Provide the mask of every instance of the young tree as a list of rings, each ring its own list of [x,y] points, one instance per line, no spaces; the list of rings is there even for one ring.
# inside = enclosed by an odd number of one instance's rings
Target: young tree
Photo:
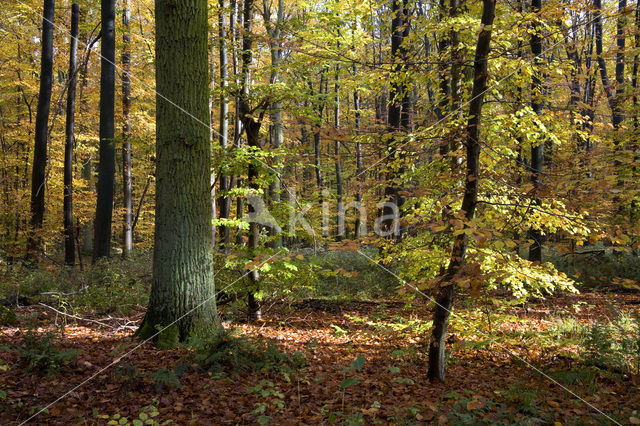
[[[225,0],[219,0],[218,25],[219,49],[220,85],[219,137],[219,141],[220,145],[226,153],[228,148],[229,120],[229,102],[227,97],[228,77],[228,66],[227,37],[225,13]],[[220,215],[221,220],[230,217],[231,197],[226,193],[230,188],[230,177],[224,174],[220,176],[220,187],[222,194],[219,199]],[[229,228],[224,225],[220,227],[221,245],[227,250],[229,243]]]
[[[542,65],[542,44],[541,23],[538,21],[534,21],[530,39],[531,50],[534,57],[534,69],[531,88],[531,106],[536,115],[541,116],[543,112],[544,96],[543,92]],[[531,178],[536,190],[540,188],[540,182],[543,164],[543,150],[544,142],[541,139],[531,146]],[[542,258],[542,252],[543,236],[541,230],[536,228],[531,228],[529,234],[533,241],[529,249],[529,261],[541,263]],[[542,5],[542,0],[532,0],[531,7],[533,13],[539,17],[541,13]],[[534,201],[539,204],[538,200]]]
[[[65,130],[64,181],[63,214],[65,249],[65,264],[71,266],[75,264],[75,245],[73,217],[73,160],[74,138],[75,99],[76,93],[77,71],[77,52],[79,29],[78,31],[79,13],[79,5],[75,2],[72,6],[70,50],[69,57],[69,77],[67,97],[66,122]]]
[[[99,137],[100,141],[97,190],[96,215],[94,225],[93,260],[103,257],[109,257],[111,246],[111,234],[114,192],[115,166],[114,118],[115,102],[115,0],[101,0],[101,56],[100,97],[100,124]]]
[[[122,254],[125,258],[129,256],[132,250],[133,242],[132,211],[133,206],[132,197],[131,140],[131,126],[129,114],[131,101],[130,90],[131,85],[130,76],[131,49],[130,26],[130,13],[129,0],[123,0],[123,9],[122,13],[123,33],[122,72],[122,98],[123,120],[123,144],[122,148],[123,182],[123,202],[124,206],[123,229],[123,239]]]
[[[463,198],[460,213],[464,215],[466,222],[473,219],[477,203],[480,167],[480,136],[479,127],[485,92],[486,91],[488,56],[495,13],[495,0],[483,0],[481,27],[478,37],[475,54],[473,85],[469,107],[469,116],[466,128],[464,144],[466,148],[466,179]],[[429,363],[428,376],[431,381],[444,381],[445,375],[445,354],[446,336],[451,312],[456,292],[456,277],[464,268],[468,241],[468,234],[464,232],[454,237],[454,242],[448,267],[445,274],[441,278],[434,310],[432,334],[429,349]]]
[[[239,101],[239,110],[243,128],[245,132],[248,147],[255,150],[261,148],[260,137],[260,130],[263,121],[265,105],[251,106],[250,99],[251,69],[253,61],[253,24],[254,0],[245,0],[243,14],[242,60],[242,83]],[[247,293],[248,320],[261,320],[261,312],[260,303],[255,294],[259,291],[260,283],[258,270],[254,269],[249,274],[250,287]],[[249,161],[247,179],[253,196],[257,196],[260,186],[258,180],[260,176],[259,165],[254,161]],[[259,246],[260,230],[260,224],[253,219],[249,224],[248,247],[253,255]],[[248,212],[250,215],[258,213],[254,204],[249,202]]]
[[[43,11],[41,49],[40,83],[36,118],[34,156],[32,172],[31,205],[31,217],[30,224],[32,229],[27,244],[27,256],[33,258],[36,251],[41,250],[41,238],[38,234],[43,224],[45,208],[45,195],[47,155],[47,145],[48,125],[51,97],[53,62],[53,28],[55,5],[55,0],[44,0]]]
[[[216,309],[212,257],[210,169],[209,98],[208,37],[207,0],[175,0],[171,2],[156,2],[156,33],[157,129],[156,208],[152,288],[147,313],[137,333],[142,339],[154,336],[159,328],[168,327],[156,340],[163,346],[172,346],[194,334],[217,332],[219,325]]]

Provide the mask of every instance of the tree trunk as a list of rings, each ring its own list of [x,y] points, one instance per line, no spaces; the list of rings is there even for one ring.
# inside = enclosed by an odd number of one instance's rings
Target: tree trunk
[[[253,0],[245,0],[244,5],[242,59],[242,71],[243,79],[240,100],[240,115],[245,132],[248,146],[255,149],[260,149],[259,134],[264,112],[260,112],[257,120],[252,114],[249,98],[250,74],[250,68],[252,64],[253,56],[252,48],[253,44],[253,36],[252,32],[253,22]],[[255,295],[259,290],[260,285],[258,269],[254,269],[248,273],[250,284],[247,293],[248,321],[261,320],[261,311],[260,304]],[[255,256],[259,246],[260,224],[252,219],[249,226],[248,248],[251,255]],[[248,183],[253,196],[257,196],[260,186],[258,182],[259,176],[259,168],[255,161],[250,160],[248,167]],[[255,215],[256,211],[254,203],[249,203],[248,212],[250,216]]]
[[[212,255],[210,169],[210,136],[207,124],[210,117],[208,101],[209,89],[207,0],[175,0],[171,2],[156,1],[156,77],[158,94],[156,113],[157,132],[156,141],[157,162],[156,173],[156,207],[152,288],[147,313],[137,334],[142,338],[149,338],[155,335],[158,329],[167,328],[162,334],[154,337],[160,347],[171,347],[195,334],[204,335],[220,330],[216,309]],[[190,111],[189,116],[175,105]]]
[[[31,203],[30,202],[31,217],[30,221],[31,229],[27,244],[27,257],[33,259],[37,252],[42,249],[42,244],[40,232],[43,224],[45,208],[45,195],[47,155],[47,146],[48,124],[52,87],[53,59],[53,35],[55,0],[44,0],[41,47],[41,59],[40,82],[36,117],[34,155],[32,174]]]
[[[495,0],[483,0],[482,23],[476,46],[473,85],[469,110],[469,117],[466,129],[465,141],[467,161],[466,168],[467,175],[461,209],[467,221],[473,220],[477,201],[478,192],[480,144],[479,139],[479,128],[484,96],[486,90],[488,54],[490,47],[491,33],[495,12]],[[463,270],[468,242],[468,237],[465,232],[455,236],[448,268],[441,280],[441,286],[437,294],[433,320],[434,327],[432,333],[429,350],[429,365],[428,376],[430,380],[444,381],[445,375],[445,352],[446,336],[451,312],[456,292],[456,276]]]
[[[64,173],[63,219],[64,226],[65,256],[65,264],[72,267],[75,263],[75,242],[73,216],[73,165],[74,131],[75,105],[77,74],[77,58],[79,11],[79,7],[77,3],[72,4],[70,49],[69,58],[69,78],[67,98],[65,136]]]
[[[364,176],[361,176],[363,172],[362,159],[362,149],[360,139],[357,137],[360,135],[361,125],[360,94],[357,86],[354,90],[353,96],[355,115],[355,129],[357,140],[355,146],[357,186],[356,199],[357,205],[360,206],[362,202],[362,187],[361,183],[364,179]],[[359,238],[364,236],[363,228],[363,224],[361,223],[360,214],[358,214],[355,223],[355,237]],[[358,71],[354,63],[353,68],[354,79]]]
[[[635,28],[636,30],[634,39],[635,43],[635,51],[632,75],[632,85],[634,113],[634,128],[637,136],[639,127],[640,129],[638,106],[638,74],[640,66],[640,30],[637,29],[640,28],[640,0],[637,0],[635,20]],[[634,151],[638,149],[637,142],[634,147]]]
[[[101,0],[101,66],[100,89],[100,125],[99,136],[100,140],[99,155],[96,214],[94,225],[93,260],[110,256],[115,172],[114,110],[115,106],[115,0]]]
[[[340,70],[339,66],[336,66],[336,73],[334,91],[335,89],[335,101],[334,118],[336,131],[335,150],[334,154],[335,158],[336,188],[337,214],[337,231],[336,240],[339,241],[344,238],[345,228],[345,219],[343,201],[343,184],[342,177],[341,154],[341,144],[339,128],[340,130],[340,85],[339,74]]]
[[[122,14],[123,30],[122,77],[122,97],[123,119],[123,146],[122,150],[123,158],[123,203],[124,207],[123,230],[123,239],[122,254],[123,258],[127,258],[131,254],[133,243],[132,212],[133,207],[132,194],[132,176],[131,147],[130,136],[131,138],[130,111],[130,61],[131,57],[130,52],[130,15],[129,0],[123,0],[123,10]]]
[[[227,52],[225,8],[225,0],[219,0],[218,34],[219,38],[220,85],[219,142],[225,153],[228,149],[229,117],[229,104],[226,91],[227,91],[228,67]],[[227,192],[229,189],[230,177],[223,173],[220,177],[220,185],[221,195],[219,199],[220,211],[220,219],[228,219],[230,215],[230,207],[231,199]],[[220,237],[222,247],[227,250],[229,243],[229,228],[223,224],[220,228]]]
[[[543,109],[544,95],[543,97],[542,61],[541,55],[542,51],[542,45],[541,22],[534,21],[533,26],[535,30],[531,33],[530,42],[531,50],[534,57],[534,71],[532,79],[531,94],[531,106],[536,115],[541,116],[543,113]],[[532,145],[531,150],[531,179],[537,192],[540,188],[540,180],[543,166],[544,156],[543,150],[544,142],[540,140],[536,145]],[[529,248],[529,261],[541,263],[542,259],[542,254],[543,236],[541,230],[536,228],[531,228],[529,234],[533,242]],[[542,0],[532,0],[531,7],[533,13],[539,18],[541,14],[542,4]],[[535,199],[534,204],[539,205],[539,200]]]

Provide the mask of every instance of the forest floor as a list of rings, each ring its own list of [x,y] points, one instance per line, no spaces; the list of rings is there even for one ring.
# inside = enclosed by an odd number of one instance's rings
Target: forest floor
[[[571,340],[572,330],[607,314],[610,304],[621,310],[637,309],[640,304],[640,293],[620,295],[587,293],[559,295],[503,310],[484,309],[480,303],[459,305],[450,328],[449,346],[452,350],[445,384],[428,382],[426,349],[432,312],[424,301],[350,302],[311,301],[290,303],[281,301],[264,303],[264,320],[252,325],[238,324],[241,333],[275,339],[283,353],[301,352],[308,362],[292,374],[252,372],[223,376],[193,368],[182,374],[178,381],[158,379],[158,370],[165,366],[170,372],[178,363],[194,363],[192,351],[187,348],[161,350],[148,343],[141,346],[133,337],[134,325],[142,318],[144,307],[139,307],[137,314],[127,318],[68,318],[39,305],[16,308],[18,325],[0,328],[0,418],[2,424],[20,424],[44,406],[49,407],[30,422],[36,424],[163,424],[169,420],[177,424],[321,424],[443,424],[512,423],[613,424],[603,413],[623,424],[640,422],[640,376],[624,375],[583,365],[577,356],[579,349]],[[58,334],[59,346],[81,350],[72,367],[53,376],[24,371],[15,348],[21,341],[27,322],[35,319],[38,333],[50,330]]]

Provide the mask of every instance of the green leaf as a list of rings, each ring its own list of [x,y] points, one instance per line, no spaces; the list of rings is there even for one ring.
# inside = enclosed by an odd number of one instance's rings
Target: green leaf
[[[343,389],[345,389],[351,386],[356,385],[359,383],[357,379],[354,377],[349,377],[345,379],[340,383],[340,388]]]

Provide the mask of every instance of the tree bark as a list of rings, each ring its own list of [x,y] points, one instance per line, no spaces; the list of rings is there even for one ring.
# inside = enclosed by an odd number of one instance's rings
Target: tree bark
[[[484,96],[486,90],[488,54],[490,49],[491,33],[495,12],[495,0],[483,0],[483,6],[480,32],[478,37],[475,54],[473,87],[469,109],[469,117],[466,129],[465,140],[467,161],[466,168],[467,175],[461,209],[467,221],[471,221],[474,215],[477,201],[480,168],[479,159],[480,153],[479,128]],[[444,381],[445,375],[445,355],[446,335],[457,286],[455,279],[464,267],[468,241],[468,237],[465,232],[455,236],[448,268],[441,280],[441,285],[437,294],[433,320],[434,327],[432,333],[429,350],[429,361],[428,378],[433,381]]]
[[[339,241],[344,238],[345,228],[345,219],[343,201],[343,185],[342,176],[341,153],[341,144],[339,131],[340,127],[340,75],[339,77],[340,68],[337,64],[336,69],[335,84],[334,86],[335,96],[334,119],[337,136],[336,137],[334,149],[335,160],[336,188],[337,214],[336,220],[337,224],[337,231],[336,240]],[[338,44],[338,51],[339,49],[339,42]]]
[[[132,192],[132,181],[131,144],[130,139],[131,135],[130,112],[130,62],[131,58],[130,49],[131,45],[130,38],[130,13],[129,0],[123,0],[123,9],[122,16],[123,30],[122,77],[122,98],[123,120],[123,145],[122,149],[123,159],[123,203],[124,207],[123,228],[123,237],[122,256],[126,258],[131,254],[133,243],[132,210],[133,209]]]
[[[229,102],[227,97],[228,75],[227,39],[225,12],[225,0],[219,0],[218,34],[219,40],[220,92],[219,133],[219,142],[225,153],[227,152],[229,145],[228,141],[229,127]],[[220,185],[221,195],[219,199],[220,211],[220,219],[228,219],[230,215],[230,211],[231,197],[226,193],[229,191],[230,177],[223,173],[220,177]],[[221,244],[224,250],[227,250],[229,243],[229,228],[224,225],[220,225],[220,234]]]
[[[74,266],[75,262],[75,242],[73,216],[73,165],[75,104],[77,79],[77,53],[79,29],[78,30],[79,16],[79,4],[72,4],[71,25],[71,32],[69,60],[69,79],[67,97],[65,135],[64,178],[63,213],[65,257],[65,264],[69,266]]]
[[[544,97],[543,93],[542,64],[542,44],[541,23],[536,20],[533,24],[534,29],[531,33],[530,42],[531,50],[534,57],[534,69],[531,88],[531,107],[538,117],[543,115],[543,107]],[[543,148],[545,143],[540,139],[536,145],[531,145],[531,179],[534,185],[536,192],[540,189],[541,184],[540,179],[542,171],[544,158]],[[529,248],[529,261],[541,263],[542,259],[543,236],[541,230],[533,227],[529,229],[529,234],[533,242]],[[541,14],[542,4],[542,0],[532,0],[531,7],[533,13],[539,18]],[[539,200],[535,199],[534,203],[539,205]]]
[[[156,120],[157,125],[156,140],[157,163],[156,172],[156,207],[152,288],[147,313],[137,333],[140,338],[149,338],[165,327],[168,328],[154,338],[160,347],[171,347],[195,334],[206,335],[219,330],[219,322],[216,310],[212,252],[210,170],[209,95],[208,37],[207,0],[175,0],[171,2],[156,0],[156,67],[157,97]],[[189,116],[174,105],[190,112]]]
[[[53,63],[53,28],[54,22],[55,0],[44,0],[42,29],[40,83],[36,116],[34,154],[32,173],[31,201],[30,205],[31,215],[30,223],[31,227],[31,233],[28,238],[27,245],[27,258],[35,259],[36,252],[42,250],[42,242],[39,234],[43,224],[45,209],[45,195],[47,156],[47,146],[48,122],[51,102]]]
[[[254,0],[245,0],[244,4],[242,60],[242,69],[243,79],[240,98],[240,116],[247,140],[247,145],[253,149],[261,148],[259,139],[264,111],[260,112],[259,117],[255,118],[249,100],[250,73],[253,57],[252,49],[253,45],[253,14]],[[259,274],[257,269],[253,269],[248,275],[250,284],[247,294],[247,301],[248,309],[247,316],[249,321],[261,320],[261,309],[259,301],[256,296],[260,286]],[[259,246],[260,224],[252,220],[249,226],[248,248],[251,255],[255,255]],[[260,187],[258,182],[259,176],[259,168],[255,161],[250,160],[248,167],[248,180],[249,188],[253,190],[252,195],[256,196]],[[249,203],[248,211],[249,215],[256,214],[254,203]]]
[[[101,56],[100,99],[100,127],[99,136],[100,140],[97,191],[96,214],[94,224],[94,235],[93,260],[110,256],[114,191],[115,167],[114,115],[115,105],[115,0],[101,0]]]

